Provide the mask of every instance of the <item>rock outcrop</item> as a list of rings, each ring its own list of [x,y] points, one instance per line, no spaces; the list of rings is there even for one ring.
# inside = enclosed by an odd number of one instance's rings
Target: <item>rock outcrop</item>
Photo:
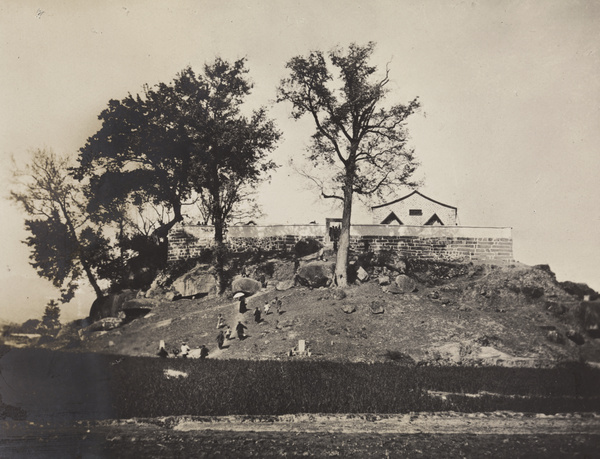
[[[278,281],[275,287],[277,291],[283,291],[288,290],[293,287],[295,283],[295,279],[289,279],[291,280]]]
[[[415,291],[417,286],[415,281],[411,278],[403,274],[401,274],[396,277],[395,282],[396,286],[401,290],[401,293],[411,293]]]
[[[93,322],[109,317],[117,317],[122,308],[123,305],[130,300],[136,298],[136,291],[126,290],[119,294],[110,294],[95,300],[91,307],[89,315]]]
[[[258,281],[250,278],[240,276],[233,279],[232,284],[232,291],[235,293],[242,292],[247,295],[251,295],[257,292],[262,288],[262,284]]]
[[[196,295],[200,295],[204,296],[209,295],[214,295],[217,293],[218,289],[214,268],[212,266],[205,264],[200,264],[191,270],[175,280],[172,285],[172,289],[177,296],[186,297],[191,297]]]
[[[335,268],[335,263],[329,262],[323,262],[315,261],[302,266],[300,268],[297,273],[297,279],[300,284],[307,287],[315,288],[329,286],[332,282],[334,278]]]
[[[384,305],[385,304],[379,301],[372,301],[370,305],[370,310],[372,314],[383,314],[385,310]]]

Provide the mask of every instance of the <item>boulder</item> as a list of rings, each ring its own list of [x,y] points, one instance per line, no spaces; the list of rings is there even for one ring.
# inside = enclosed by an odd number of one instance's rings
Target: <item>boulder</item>
[[[547,310],[552,313],[556,315],[560,315],[564,314],[567,310],[568,308],[564,305],[563,304],[552,301],[546,301],[545,305]]]
[[[539,298],[543,296],[544,294],[544,290],[542,287],[536,286],[526,285],[521,288],[521,292],[530,300],[534,300]]]
[[[350,304],[344,304],[341,308],[342,311],[347,314],[350,314],[356,311],[356,309],[354,305]]]
[[[462,360],[461,351],[461,343],[455,342],[451,342],[440,346],[431,352],[432,358],[433,360],[437,360],[448,361],[452,363],[458,363]]]
[[[155,299],[145,298],[133,298],[123,303],[121,310],[136,309],[151,309],[155,307],[160,304],[159,300]]]
[[[556,330],[549,330],[546,335],[546,338],[550,341],[559,344],[564,344],[564,337]]]
[[[431,292],[426,296],[429,298],[433,300],[438,300],[440,297],[440,295],[438,291],[435,290]]]
[[[307,287],[316,288],[330,285],[334,279],[335,273],[335,263],[329,262],[316,261],[307,264],[300,267],[297,273],[297,279],[300,284]]]
[[[119,314],[120,318],[123,313],[122,319],[123,318],[125,322],[128,322],[141,317],[145,317],[151,310],[159,304],[159,300],[144,298],[135,298],[130,300],[123,304],[122,309]]]
[[[280,260],[274,260],[274,267],[272,276],[274,280],[281,281],[290,280],[294,278],[295,272],[294,262],[290,261]]]
[[[121,311],[123,304],[132,299],[136,298],[136,291],[126,290],[118,294],[110,294],[95,300],[91,307],[89,315],[92,321],[94,322],[107,317],[117,317],[118,313]]]
[[[402,260],[398,260],[394,262],[393,267],[395,271],[402,274],[406,272],[406,262]]]
[[[509,362],[514,361],[514,357],[495,348],[490,346],[481,346],[478,350],[476,347],[472,347],[467,344],[465,347],[464,343],[461,349],[461,354],[464,355],[463,360],[470,358],[483,361],[483,362],[496,365],[502,362]],[[467,352],[471,350],[470,354]]]
[[[372,301],[370,305],[370,309],[372,314],[380,314],[384,313],[385,309],[384,308],[384,303],[376,300]]]
[[[358,280],[362,282],[365,282],[369,280],[369,275],[367,271],[361,266],[359,267],[358,268],[356,274]]]
[[[295,281],[294,279],[288,279],[290,280],[286,280],[277,282],[276,287],[275,285],[276,290],[280,291],[284,291],[294,287]]]
[[[401,274],[396,277],[395,282],[396,286],[401,290],[401,293],[410,293],[416,291],[416,282],[405,274]]]
[[[333,290],[332,298],[336,300],[340,300],[345,299],[347,295],[346,294],[344,290],[337,288]]]
[[[121,325],[123,321],[120,319],[113,317],[108,317],[95,322],[88,327],[82,330],[82,332],[94,332],[110,330],[114,329]]]
[[[214,268],[212,266],[205,264],[198,264],[197,266],[174,281],[172,285],[172,288],[175,293],[175,296],[186,297],[191,297],[196,295],[200,295],[204,296],[209,295],[214,295],[217,293],[218,289]]]
[[[240,276],[233,279],[232,284],[232,290],[234,293],[241,292],[245,293],[247,295],[251,295],[261,290],[262,286],[261,282],[250,278]]]
[[[153,281],[150,287],[143,294],[144,297],[149,298],[164,297],[166,292],[163,287],[166,282],[168,278],[168,275],[164,273],[159,273]]]
[[[566,334],[567,338],[574,342],[574,343],[578,345],[582,345],[586,342],[583,336],[580,332],[574,330],[570,330],[566,332]]]
[[[384,285],[383,290],[385,293],[396,294],[402,294],[405,292],[395,284],[390,284],[392,285],[385,286]]]
[[[378,278],[378,284],[381,286],[389,285],[390,283],[390,277],[387,275],[380,275]]]

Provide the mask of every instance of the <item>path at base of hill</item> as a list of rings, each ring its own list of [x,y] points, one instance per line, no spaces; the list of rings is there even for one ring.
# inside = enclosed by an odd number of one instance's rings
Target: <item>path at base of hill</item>
[[[415,413],[404,415],[304,415],[273,417],[257,417],[237,416],[217,418],[201,418],[179,417],[102,421],[61,424],[0,421],[0,457],[56,457],[92,457],[242,457],[386,457],[571,457],[575,456],[594,457],[600,445],[600,414],[581,414],[537,415],[509,412],[469,414],[447,413]]]

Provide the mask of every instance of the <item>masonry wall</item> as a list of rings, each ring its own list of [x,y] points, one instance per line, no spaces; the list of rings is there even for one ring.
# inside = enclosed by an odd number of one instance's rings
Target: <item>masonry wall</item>
[[[226,236],[226,243],[232,251],[243,251],[249,249],[258,249],[268,251],[292,251],[299,240],[307,238],[313,238],[326,245],[330,242],[324,238],[326,228],[322,225],[273,225],[269,226],[233,226],[228,228]],[[169,243],[168,260],[172,261],[196,257],[200,255],[202,251],[213,244],[214,230],[213,226],[189,226],[177,225],[169,232]]]
[[[512,228],[440,226],[355,225],[351,227],[351,250],[355,252],[375,251],[394,251],[403,256],[421,259],[449,261],[474,262],[482,262],[496,264],[513,263]],[[291,251],[299,240],[310,237],[318,240],[328,247],[333,245],[328,236],[328,227],[324,225],[274,225],[270,226],[235,226],[228,229],[225,241],[232,251],[240,251],[252,248],[264,250]],[[192,226],[176,225],[169,234],[169,261],[198,257],[202,250],[212,245],[213,228],[209,226]]]

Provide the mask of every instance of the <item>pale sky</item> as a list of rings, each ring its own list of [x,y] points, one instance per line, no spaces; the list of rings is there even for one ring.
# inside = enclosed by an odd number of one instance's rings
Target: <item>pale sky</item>
[[[188,64],[198,71],[217,55],[228,60],[246,57],[255,88],[249,106],[267,105],[284,137],[272,159],[282,165],[259,195],[267,223],[305,223],[341,213],[305,189],[305,182],[287,166],[290,159],[300,160],[312,130],[311,120],[290,121],[288,104],[272,105],[277,84],[286,75],[285,64],[291,57],[316,49],[326,51],[335,46],[376,41],[374,61],[382,70],[389,61],[391,84],[390,102],[406,102],[419,95],[423,108],[408,125],[424,182],[422,193],[457,208],[461,226],[509,226],[513,228],[515,259],[528,264],[549,263],[559,280],[584,282],[600,290],[600,193],[597,188],[600,168],[600,1],[554,1],[340,1],[60,1],[5,0],[0,3],[0,164],[4,198],[8,193],[10,155],[23,162],[29,150],[46,147],[73,155],[99,127],[97,117],[109,101],[140,92],[144,83],[170,82]],[[3,251],[0,269],[0,319],[21,321],[41,317],[46,301],[59,295],[28,265],[28,248],[19,242],[28,236],[23,229],[24,215],[9,202],[1,198]],[[63,318],[86,317],[93,297],[88,294],[63,307]],[[370,222],[365,212],[357,209],[353,222]]]

